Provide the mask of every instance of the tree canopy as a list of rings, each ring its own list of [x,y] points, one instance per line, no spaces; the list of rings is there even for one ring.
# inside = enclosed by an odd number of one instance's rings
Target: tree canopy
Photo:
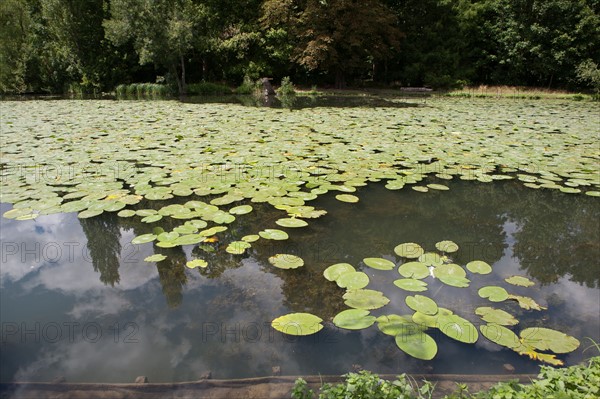
[[[598,66],[600,62],[600,1],[593,0],[215,0],[3,0],[0,4],[0,93],[45,92],[56,93],[72,90],[87,92],[111,91],[119,84],[165,81],[185,93],[186,83],[204,80],[238,84],[246,76],[253,79],[263,76],[278,78],[289,76],[301,84],[337,85],[394,84],[405,86],[451,87],[465,83],[522,85],[577,89],[598,86]]]

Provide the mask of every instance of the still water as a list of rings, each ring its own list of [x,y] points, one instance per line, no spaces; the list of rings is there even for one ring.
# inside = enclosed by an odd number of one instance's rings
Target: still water
[[[347,262],[367,273],[372,281],[367,288],[382,290],[392,302],[371,314],[409,314],[403,298],[410,294],[392,285],[399,273],[369,269],[360,262],[365,257],[382,257],[401,263],[392,249],[401,242],[417,242],[430,251],[439,240],[454,240],[461,248],[452,258],[461,265],[478,258],[494,265],[492,275],[473,276],[470,288],[453,288],[430,278],[428,296],[479,326],[483,322],[473,313],[477,306],[495,306],[506,310],[520,320],[519,329],[535,326],[554,328],[579,338],[581,345],[575,352],[559,356],[568,366],[594,355],[586,336],[600,343],[600,209],[596,198],[529,189],[515,182],[485,183],[450,181],[448,192],[419,193],[407,188],[390,192],[379,183],[358,189],[359,204],[340,203],[330,192],[309,204],[329,213],[300,229],[287,229],[291,238],[284,242],[257,241],[244,257],[225,253],[227,243],[263,228],[279,228],[274,222],[285,213],[254,203],[255,211],[229,226],[219,242],[168,249],[154,248],[153,244],[131,245],[133,236],[150,232],[150,225],[108,214],[80,221],[74,213],[43,216],[31,221],[1,220],[2,263],[1,267],[2,381],[48,381],[61,375],[71,382],[131,382],[139,375],[146,375],[151,382],[194,381],[210,369],[214,378],[235,378],[270,375],[274,366],[280,366],[284,375],[342,374],[358,365],[378,373],[503,373],[503,364],[511,363],[518,373],[537,373],[538,363],[492,343],[480,335],[477,344],[467,345],[433,332],[440,351],[432,361],[416,360],[398,350],[392,337],[380,333],[376,325],[361,331],[339,330],[328,321],[345,308],[342,297],[344,290],[323,278],[322,271],[332,263]],[[312,312],[326,321],[324,330],[307,338],[284,336],[269,327],[272,319],[290,312]],[[549,310],[523,310],[513,301],[493,305],[476,294],[480,287],[494,284],[505,286],[511,293],[530,296]],[[305,267],[294,270],[275,269],[266,259],[276,253],[293,253],[305,259]],[[515,274],[528,276],[537,284],[529,288],[510,286],[501,280]],[[189,270],[184,264],[195,255],[208,261],[209,268]],[[142,261],[154,253],[168,254],[167,260],[156,264]],[[164,206],[165,202],[142,202],[139,208]],[[172,227],[163,218],[161,226],[168,230],[179,222],[171,219]],[[0,212],[10,210],[10,205],[2,204]]]

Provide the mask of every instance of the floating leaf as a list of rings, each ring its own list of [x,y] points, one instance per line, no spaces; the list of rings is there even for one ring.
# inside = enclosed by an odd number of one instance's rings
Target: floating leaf
[[[173,232],[163,232],[157,236],[157,240],[160,242],[167,241],[171,241],[171,242],[178,238],[180,235],[179,233]]]
[[[347,263],[339,263],[330,266],[324,270],[323,274],[325,278],[329,281],[336,281],[339,277],[342,274],[350,272],[354,272],[357,270],[353,266]]]
[[[406,258],[413,259],[419,258],[424,252],[423,248],[419,244],[413,243],[404,243],[400,244],[394,248],[394,252],[399,256]]]
[[[404,277],[408,278],[421,279],[429,276],[430,274],[429,268],[424,264],[420,262],[408,262],[403,264],[399,267],[398,272]]]
[[[404,279],[398,279],[393,282],[396,286],[407,291],[416,292],[422,292],[427,290],[427,283],[423,282],[423,281],[411,278]]]
[[[521,308],[528,310],[535,310],[540,311],[545,309],[547,308],[543,307],[535,302],[535,300],[529,297],[521,296],[517,295],[509,294],[507,299],[516,300]]]
[[[390,300],[384,296],[382,292],[373,290],[361,289],[356,290],[352,290],[343,295],[344,300],[346,305],[353,308],[371,310],[380,308],[388,304]]]
[[[268,261],[274,266],[283,269],[295,269],[304,265],[303,259],[297,256],[288,254],[277,254],[269,258]]]
[[[435,246],[439,251],[447,253],[453,253],[457,251],[458,251],[459,247],[457,244],[452,241],[446,240],[445,241],[441,241],[436,243]]]
[[[337,285],[342,288],[346,288],[350,290],[355,289],[360,289],[366,287],[369,283],[369,278],[365,273],[361,272],[347,272],[341,274],[336,280]]]
[[[260,239],[260,236],[258,235],[247,235],[241,238],[242,241],[251,243],[256,241]]]
[[[150,242],[154,241],[157,237],[157,235],[153,234],[143,234],[132,239],[131,243],[136,245]]]
[[[407,306],[415,311],[423,313],[427,315],[435,315],[438,311],[438,307],[435,301],[428,297],[421,295],[416,295],[414,296],[407,296],[405,299]]]
[[[286,240],[289,238],[288,234],[284,231],[276,229],[266,229],[260,232],[259,231],[259,236],[266,239],[275,240]]]
[[[336,199],[342,202],[352,203],[356,203],[359,202],[359,198],[353,195],[349,194],[340,194],[335,196]]]
[[[450,315],[440,315],[438,318],[438,329],[443,333],[451,338],[464,343],[475,343],[478,338],[478,333],[476,327],[469,321],[455,314]]]
[[[439,316],[444,315],[452,315],[453,312],[445,308],[438,307],[438,313],[434,315],[427,315],[423,313],[417,311],[412,315],[412,319],[415,323],[425,327],[436,328],[439,326],[438,320]]]
[[[413,322],[411,316],[403,316],[392,314],[390,315],[385,315],[381,316],[376,319],[380,331],[387,335],[395,336],[399,334],[405,334],[409,335],[424,331],[424,327]]]
[[[308,226],[308,223],[301,219],[291,218],[284,218],[277,220],[275,223],[279,225],[279,226],[291,228],[296,228]]]
[[[511,330],[501,325],[493,323],[489,323],[479,327],[482,334],[489,340],[499,345],[513,349],[519,347],[521,343],[518,336]]]
[[[493,302],[501,302],[509,298],[509,294],[504,288],[496,286],[486,286],[478,290],[479,297],[486,298]]]
[[[181,245],[181,246],[198,244],[199,243],[204,241],[206,237],[199,235],[201,234],[190,234],[188,235],[184,235],[179,237],[172,242],[176,244],[177,245]]]
[[[271,322],[271,326],[276,330],[288,335],[303,336],[314,334],[321,330],[324,326],[320,323],[324,320],[310,313],[292,313],[278,317]]]
[[[430,189],[445,191],[449,190],[449,187],[448,187],[444,185],[438,184],[429,184],[426,186]]]
[[[167,257],[165,255],[161,254],[155,254],[150,256],[149,256],[144,259],[145,262],[159,262],[165,260]]]
[[[83,219],[94,217],[99,215],[103,213],[103,210],[88,210],[90,209],[83,211],[78,214],[78,218]],[[20,216],[16,218],[18,219],[23,217],[24,216]]]
[[[535,285],[535,283],[527,278],[523,276],[515,276],[517,275],[506,278],[505,277],[505,281],[510,284],[518,286],[529,287]]]
[[[437,278],[445,284],[456,287],[464,288],[469,286],[470,282],[466,277],[466,273],[463,268],[456,264],[444,264],[434,269],[433,274]]]
[[[247,242],[241,241],[233,241],[227,246],[226,251],[227,252],[231,254],[242,254],[244,253],[246,249],[250,248],[251,246],[252,245]]]
[[[187,267],[191,269],[199,267],[201,268],[205,268],[209,265],[208,264],[205,260],[199,259],[193,259],[195,260],[188,261],[186,264]]]
[[[469,262],[466,266],[467,269],[472,273],[483,274],[487,274],[491,273],[492,269],[492,267],[487,263],[483,261],[476,260],[476,261]]]
[[[503,310],[490,307],[478,307],[475,311],[475,313],[488,323],[492,323],[507,326],[514,325],[518,324],[518,320],[516,319],[510,314]]]
[[[434,358],[438,350],[435,340],[427,334],[423,332],[412,334],[398,334],[395,338],[396,345],[403,351],[409,355],[418,359],[425,360],[430,360]]]
[[[363,259],[363,261],[366,265],[372,268],[379,270],[391,270],[395,268],[395,264],[392,262],[388,260],[381,258],[367,258]]]
[[[125,218],[134,216],[136,214],[135,211],[129,209],[125,209],[120,211],[117,213],[117,216]]]
[[[444,260],[442,256],[436,253],[430,252],[428,253],[424,253],[423,255],[419,256],[418,260],[423,263],[427,266],[431,266],[436,267],[442,265]]]
[[[244,215],[249,213],[253,211],[253,207],[249,205],[242,205],[240,206],[234,207],[229,210],[229,213],[235,215]]]
[[[341,312],[336,315],[333,319],[333,324],[341,328],[352,330],[358,330],[362,329],[367,328],[374,324],[376,317],[370,315],[370,313],[368,310],[358,309],[349,309]]]
[[[540,327],[535,327],[522,330],[520,334],[521,340],[525,345],[529,345],[536,349],[543,351],[549,350],[559,354],[572,352],[578,348],[580,344],[579,340],[573,337],[556,330]]]

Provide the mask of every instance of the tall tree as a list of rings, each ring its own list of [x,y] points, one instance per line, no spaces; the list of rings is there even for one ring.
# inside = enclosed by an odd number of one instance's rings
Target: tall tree
[[[110,6],[110,18],[104,22],[107,37],[116,45],[121,45],[131,40],[138,55],[140,64],[154,64],[168,69],[176,79],[180,94],[186,93],[186,58],[193,46],[193,30],[199,15],[202,15],[201,6],[189,0],[112,0]]]
[[[31,24],[30,15],[27,4],[25,0],[3,0],[0,4],[0,92],[21,92],[25,91],[27,87],[26,76],[26,65],[29,57],[31,46]]]
[[[347,75],[372,67],[374,62],[387,59],[398,45],[400,36],[393,13],[378,0],[266,0],[263,5],[262,24],[264,28],[285,29],[294,47],[291,56],[291,60],[311,71],[319,70],[335,75],[336,88],[344,87]]]

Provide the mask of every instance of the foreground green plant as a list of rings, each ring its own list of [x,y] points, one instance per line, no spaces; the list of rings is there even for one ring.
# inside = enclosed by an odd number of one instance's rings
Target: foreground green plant
[[[368,371],[362,371],[358,373],[350,373],[345,375],[346,378],[344,382],[336,385],[324,384],[319,391],[318,399],[357,399],[361,398],[378,399],[391,399],[395,398],[418,399],[431,398],[434,389],[434,385],[426,381],[419,387],[416,381],[412,381],[404,374],[398,376],[396,380],[390,381],[382,379],[379,376]],[[296,382],[291,395],[292,399],[311,399],[315,397],[313,391],[308,388],[306,381],[300,378]]]

